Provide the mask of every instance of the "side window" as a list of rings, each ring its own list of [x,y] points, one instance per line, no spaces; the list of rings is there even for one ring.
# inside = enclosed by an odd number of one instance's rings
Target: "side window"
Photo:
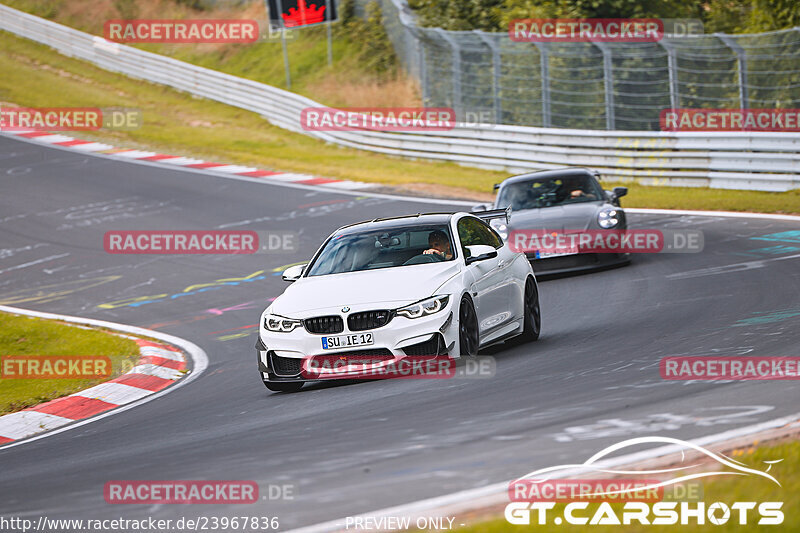
[[[462,248],[473,245],[488,245],[498,249],[503,246],[503,240],[487,225],[478,219],[471,217],[465,217],[459,220],[457,227]]]

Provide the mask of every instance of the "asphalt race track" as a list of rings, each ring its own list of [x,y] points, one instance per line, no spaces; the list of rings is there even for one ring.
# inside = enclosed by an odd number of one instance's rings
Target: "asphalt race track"
[[[659,375],[658,360],[673,355],[732,355],[797,356],[800,343],[800,244],[754,238],[799,229],[797,222],[671,214],[628,216],[634,228],[702,229],[706,250],[695,254],[642,254],[629,267],[541,282],[543,333],[538,343],[492,349],[498,367],[494,378],[441,380],[388,380],[309,387],[297,394],[270,393],[259,380],[253,346],[260,312],[285,289],[280,267],[307,259],[327,235],[339,226],[365,219],[409,213],[453,209],[449,206],[223,178],[189,170],[117,161],[0,137],[0,304],[101,319],[155,329],[190,340],[208,352],[210,367],[194,382],[152,402],[60,434],[0,451],[0,500],[4,515],[58,518],[178,518],[182,516],[277,516],[284,530],[511,479],[536,468],[582,461],[606,446],[634,436],[655,435],[691,439],[795,413],[800,402],[796,381],[703,383],[663,381]],[[301,249],[295,253],[240,255],[111,255],[103,250],[103,233],[113,229],[238,229],[299,231]],[[108,480],[255,480],[263,490],[271,484],[296,484],[295,499],[236,506],[192,505],[108,505],[102,490]]]

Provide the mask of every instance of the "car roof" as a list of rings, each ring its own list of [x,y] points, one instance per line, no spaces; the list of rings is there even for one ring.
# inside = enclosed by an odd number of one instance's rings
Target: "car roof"
[[[396,228],[405,227],[411,224],[416,225],[426,225],[430,224],[447,225],[455,213],[450,212],[448,213],[422,213],[393,217],[379,218],[360,222],[341,227],[336,233],[343,234],[348,234],[366,230],[379,230],[384,229],[388,230]]]
[[[588,168],[578,167],[566,167],[564,168],[539,171],[513,176],[506,179],[499,185],[503,186],[510,183],[520,182],[532,179],[551,179],[566,175],[585,174],[592,177],[597,177],[596,173]]]

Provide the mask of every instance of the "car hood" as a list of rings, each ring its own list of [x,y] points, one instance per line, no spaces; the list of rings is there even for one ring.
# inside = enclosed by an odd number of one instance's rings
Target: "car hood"
[[[510,227],[515,230],[539,230],[544,229],[551,230],[586,230],[598,227],[596,217],[598,212],[605,204],[597,202],[582,203],[512,212],[510,220]]]
[[[273,313],[294,318],[306,318],[321,309],[348,306],[354,309],[372,304],[390,303],[392,307],[399,307],[432,296],[439,286],[459,272],[459,260],[436,263],[404,266],[381,269],[301,278],[295,282],[279,297],[271,305]]]

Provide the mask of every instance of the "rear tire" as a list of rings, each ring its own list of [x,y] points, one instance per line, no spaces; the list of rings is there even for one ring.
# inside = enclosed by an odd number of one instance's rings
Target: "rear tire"
[[[541,328],[541,316],[537,286],[533,279],[529,277],[526,281],[523,303],[524,311],[524,330],[520,337],[520,342],[530,342],[539,339]]]
[[[302,389],[304,383],[300,382],[272,382],[264,381],[264,385],[271,391],[278,392],[297,392]]]
[[[465,295],[462,297],[459,309],[459,350],[461,356],[476,356],[478,352],[479,344],[478,324],[474,306],[470,298]]]

